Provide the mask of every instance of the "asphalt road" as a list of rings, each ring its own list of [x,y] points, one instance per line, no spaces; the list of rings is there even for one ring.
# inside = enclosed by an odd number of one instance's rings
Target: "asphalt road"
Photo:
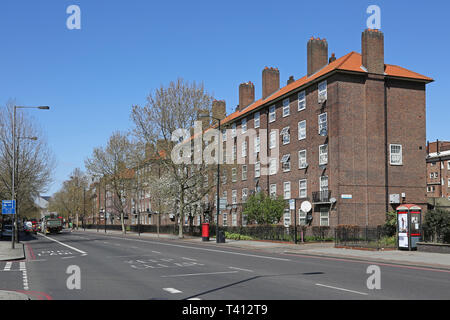
[[[316,299],[450,299],[450,270],[444,270],[386,264],[379,264],[381,289],[369,289],[367,283],[369,276],[367,270],[371,263],[341,259],[282,254],[271,254],[253,250],[226,248],[214,243],[194,243],[178,240],[142,239],[88,232],[65,232],[61,234],[29,236],[25,239],[26,261],[0,262],[0,290],[12,290],[24,292],[34,299],[82,300],[176,300],[189,299],[212,300],[293,300]]]

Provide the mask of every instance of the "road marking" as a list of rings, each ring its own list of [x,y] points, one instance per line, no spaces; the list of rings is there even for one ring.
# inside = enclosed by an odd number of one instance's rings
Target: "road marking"
[[[242,268],[232,267],[228,267],[231,269],[240,270],[250,272],[254,272],[251,270]]]
[[[181,293],[183,292],[174,288],[164,288],[162,289],[168,292],[174,294]]]
[[[199,298],[189,298],[191,299],[186,299],[189,300],[203,300]]]
[[[68,259],[75,258],[75,256],[72,256],[68,257],[63,257],[60,259]]]
[[[337,287],[330,286],[317,283],[315,284],[318,286],[320,286],[334,289],[344,291],[350,292],[363,295],[368,295],[367,293],[356,291],[346,289]]]
[[[29,286],[27,273],[26,266],[25,262],[20,262],[20,271],[22,271],[23,281],[23,286],[24,290],[29,290]]]
[[[109,236],[112,238],[124,240],[141,242],[162,245],[171,246],[190,249],[195,250],[200,250],[214,252],[225,253],[235,255],[239,255],[258,258],[268,259],[282,261],[292,261],[291,259],[281,258],[266,256],[256,255],[243,253],[226,251],[222,250],[195,247],[189,246],[172,244],[160,242],[150,241],[135,239],[124,238],[112,236]],[[155,253],[159,253],[161,252],[151,251]]]
[[[161,252],[156,251],[152,251],[152,252],[157,254],[161,254]]]
[[[20,271],[22,271],[26,270],[25,262],[20,262]]]
[[[238,273],[238,271],[224,271],[226,272],[221,272],[205,273],[187,274],[172,275],[160,276],[163,277],[176,277],[193,276],[211,275],[221,274],[225,274]]]
[[[186,260],[193,261],[198,261],[195,259],[183,257],[181,258]]]
[[[12,264],[12,262],[7,262],[4,268],[4,271],[10,271]]]
[[[87,255],[87,253],[83,251],[68,245],[61,242],[52,238],[45,236],[47,235],[41,235],[44,237],[50,240],[58,243],[59,244],[69,248],[80,253],[84,255]]]

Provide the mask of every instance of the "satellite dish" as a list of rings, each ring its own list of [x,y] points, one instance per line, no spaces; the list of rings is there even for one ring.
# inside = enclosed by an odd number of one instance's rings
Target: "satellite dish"
[[[336,204],[337,199],[336,201],[336,197],[335,199],[334,197],[330,199],[330,202],[334,204],[335,202]]]
[[[312,205],[311,204],[309,201],[303,201],[301,205],[301,210],[306,213],[310,211],[312,209]]]

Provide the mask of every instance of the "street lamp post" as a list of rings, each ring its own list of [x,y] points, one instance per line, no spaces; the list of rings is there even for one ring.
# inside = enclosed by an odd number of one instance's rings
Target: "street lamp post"
[[[15,187],[15,180],[16,160],[15,156],[16,150],[16,109],[21,108],[31,108],[45,110],[51,109],[47,106],[30,107],[24,106],[14,106],[13,113],[12,135],[13,141],[13,149],[12,156],[13,160],[12,175],[12,198],[13,204],[16,200]],[[13,230],[11,238],[12,238],[12,249],[16,248],[15,247],[15,240],[18,239],[18,232],[17,228],[18,220],[17,213],[16,211],[14,219],[14,223],[12,224]],[[17,211],[17,205],[15,210]]]
[[[218,121],[218,140],[217,138],[218,144],[217,165],[217,193],[216,198],[217,196],[216,213],[216,243],[219,243],[219,219],[220,197],[219,191],[220,181],[220,160],[221,138],[221,119],[208,115],[204,114],[200,114],[198,118],[210,118],[215,120]]]

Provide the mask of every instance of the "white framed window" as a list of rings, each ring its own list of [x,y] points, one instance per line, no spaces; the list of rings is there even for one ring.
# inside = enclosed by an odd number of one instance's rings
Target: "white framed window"
[[[307,167],[307,152],[306,150],[302,150],[298,152],[299,164],[299,169],[303,169]]]
[[[298,122],[298,140],[301,140],[306,139],[306,120],[305,120]]]
[[[242,191],[242,202],[246,202],[248,197],[248,188],[243,188]]]
[[[326,144],[319,146],[319,165],[326,165],[328,162],[328,145]]]
[[[255,164],[255,178],[261,177],[260,176],[260,161],[257,161]]]
[[[329,226],[329,213],[328,208],[320,208],[320,226]]]
[[[271,131],[270,134],[269,145],[269,149],[272,149],[276,147],[276,142],[277,138],[276,135],[276,131]]]
[[[320,82],[318,86],[318,102],[321,103],[322,103],[327,100],[327,80]]]
[[[232,123],[231,137],[234,137],[232,138],[236,137],[236,123]]]
[[[256,112],[254,115],[254,128],[259,128],[260,126],[260,112]]]
[[[237,159],[237,147],[236,143],[234,143],[232,149],[232,159],[235,160]]]
[[[398,144],[390,144],[390,164],[393,165],[402,165],[402,145]]]
[[[248,220],[247,215],[242,215],[242,226],[247,226],[247,224]]]
[[[305,91],[302,91],[298,93],[298,111],[301,111],[306,109],[306,98]]]
[[[448,186],[450,189],[450,177],[448,180]]]
[[[228,225],[228,221],[226,220],[228,220],[228,216],[227,212],[223,212],[223,226],[227,226]]]
[[[322,136],[326,136],[328,134],[327,121],[327,113],[323,113],[318,116],[318,134]]]
[[[270,197],[272,198],[276,198],[277,189],[277,185],[275,184],[271,184],[270,187]]]
[[[247,147],[247,143],[248,145],[247,140],[244,140],[242,144],[241,157],[244,158],[246,157],[247,153],[247,148],[248,146]]]
[[[200,226],[201,224],[201,216],[199,215],[197,215],[197,226]]]
[[[299,212],[299,224],[302,225],[306,225],[306,223],[307,213],[300,209],[299,208],[298,214]]]
[[[273,175],[276,174],[277,170],[277,159],[273,158],[272,157],[269,161],[269,175]]]
[[[231,169],[232,175],[232,182],[236,182],[237,180],[237,168],[233,168]]]
[[[321,176],[320,179],[320,191],[328,191],[328,176]]]
[[[247,180],[247,165],[243,165],[242,168],[242,180]]]
[[[223,169],[222,184],[226,184],[227,182],[227,169]]]
[[[291,199],[291,183],[289,182],[285,182],[283,183],[284,189],[284,199]]]
[[[273,105],[269,107],[269,123],[274,122],[276,119],[276,110],[275,105]]]
[[[286,128],[283,128],[281,132],[282,140],[283,145],[291,143],[290,142],[290,128],[288,127],[284,127]]]
[[[224,129],[222,131],[222,141],[225,142],[227,141],[227,131],[228,130]]]
[[[283,220],[284,224],[289,226],[292,225],[291,221],[291,217],[290,210],[288,209],[284,209]]]
[[[232,204],[237,204],[237,190],[232,190]]]
[[[447,169],[450,170],[450,161],[447,161]]]
[[[307,179],[303,179],[299,180],[299,198],[306,198],[307,196]]]
[[[247,131],[247,119],[245,118],[244,117],[241,121],[241,125],[242,133],[248,132]]]
[[[283,115],[281,116],[285,117],[290,115],[290,105],[289,98],[283,100]]]
[[[227,204],[228,204],[227,191],[223,191],[223,193],[222,197],[225,199],[226,203]]]
[[[432,190],[430,186],[427,186],[427,192],[431,192]]]
[[[256,154],[260,152],[260,136],[258,135],[254,137],[254,153]]]
[[[281,160],[283,172],[287,172],[291,170],[290,154],[286,154],[288,155],[283,155],[283,156]]]
[[[237,226],[237,215],[236,213],[232,213],[232,226]]]

